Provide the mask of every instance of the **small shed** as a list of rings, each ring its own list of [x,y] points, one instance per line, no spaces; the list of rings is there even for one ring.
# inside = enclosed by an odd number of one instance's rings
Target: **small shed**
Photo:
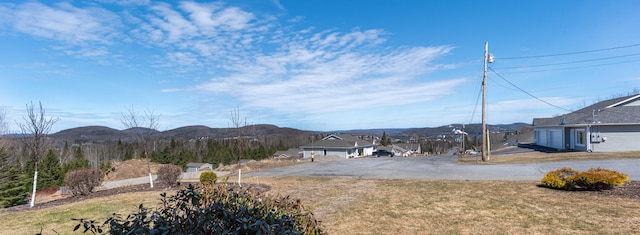
[[[186,172],[193,172],[202,171],[207,169],[209,170],[213,170],[213,168],[212,164],[206,163],[188,163],[187,166]]]

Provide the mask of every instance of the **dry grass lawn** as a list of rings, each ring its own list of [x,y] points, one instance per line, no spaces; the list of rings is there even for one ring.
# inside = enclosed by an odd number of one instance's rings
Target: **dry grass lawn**
[[[533,152],[510,154],[490,155],[490,161],[484,162],[478,160],[477,164],[512,164],[535,163],[540,162],[563,161],[594,160],[621,159],[640,158],[640,151],[634,151],[630,152],[561,152],[555,153]],[[458,162],[464,164],[476,164],[476,155],[465,155],[464,157],[458,158]]]
[[[108,197],[91,199],[75,203],[58,206],[35,211],[0,213],[0,234],[11,231],[13,235],[22,234],[38,234],[42,229],[42,234],[71,234],[74,227],[77,223],[71,219],[76,218],[83,218],[96,219],[102,222],[114,213],[128,214],[135,211],[140,204],[155,207],[160,204],[160,199],[159,192],[139,192],[135,193],[129,193]]]
[[[259,178],[246,178],[243,182],[267,184],[271,186],[270,194],[287,194],[294,198],[299,198],[322,220],[327,232],[331,234],[541,234],[634,234],[640,231],[640,200],[628,199],[601,195],[559,191],[537,187],[535,181],[442,181],[361,179],[333,177],[295,177]],[[105,198],[96,199],[35,211],[8,213],[0,214],[0,231],[16,231],[12,234],[35,234],[42,228],[44,234],[69,234],[75,224],[69,219],[81,217],[103,220],[113,212],[128,213],[135,211],[138,204],[158,205],[159,197],[158,191],[126,194]]]

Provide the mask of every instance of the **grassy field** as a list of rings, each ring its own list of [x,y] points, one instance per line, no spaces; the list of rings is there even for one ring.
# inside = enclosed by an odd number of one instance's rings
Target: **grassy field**
[[[260,183],[272,186],[270,194],[285,194],[301,199],[323,223],[328,233],[335,234],[541,234],[632,234],[640,231],[640,200],[628,199],[586,193],[557,191],[535,186],[539,182],[529,181],[518,182],[506,181],[433,181],[411,180],[379,180],[371,179],[304,177],[267,178],[246,178],[245,183]],[[0,231],[17,231],[12,234],[34,234],[42,230],[44,234],[69,234],[75,224],[69,219],[82,217],[102,220],[113,212],[128,213],[135,211],[139,204],[157,205],[160,197],[158,191],[128,194],[96,199],[35,211],[0,214]]]

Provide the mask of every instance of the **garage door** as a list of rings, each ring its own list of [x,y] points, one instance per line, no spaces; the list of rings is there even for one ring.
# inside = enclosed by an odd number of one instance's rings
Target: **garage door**
[[[562,149],[563,149],[562,138],[562,131],[560,130],[550,130],[549,133],[549,143],[551,148]]]

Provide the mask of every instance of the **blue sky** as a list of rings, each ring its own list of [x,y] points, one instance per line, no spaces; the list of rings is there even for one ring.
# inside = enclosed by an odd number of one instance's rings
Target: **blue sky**
[[[488,123],[530,122],[535,117],[548,117],[573,110],[614,95],[625,94],[640,86],[640,3],[633,1],[388,1],[279,0],[201,1],[86,0],[82,1],[6,1],[0,4],[0,107],[5,111],[10,130],[14,130],[25,114],[25,103],[41,101],[49,116],[60,118],[52,132],[79,126],[101,125],[123,130],[121,114],[131,108],[140,112],[150,110],[160,115],[160,130],[166,130],[189,125],[204,125],[212,127],[231,127],[231,111],[237,108],[248,124],[268,123],[284,127],[324,131],[345,129],[431,127],[456,123],[480,123],[481,111],[477,100],[481,84],[484,43],[489,41],[489,51],[496,57],[488,74],[487,99]],[[593,52],[517,59],[526,56],[549,55],[587,51]],[[535,98],[514,87],[510,83],[531,94]],[[545,104],[537,97],[562,109]]]

